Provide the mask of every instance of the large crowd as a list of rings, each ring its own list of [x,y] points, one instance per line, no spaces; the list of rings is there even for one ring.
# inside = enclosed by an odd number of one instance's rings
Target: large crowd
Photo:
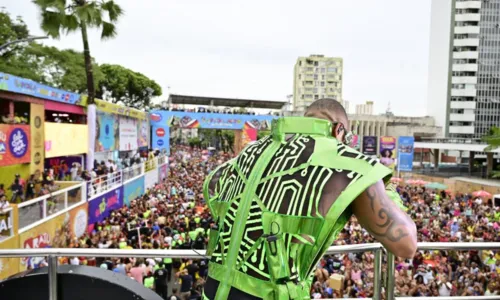
[[[231,158],[232,154],[222,152],[212,155],[206,151],[178,145],[171,151],[168,177],[140,197],[131,202],[130,206],[113,211],[108,218],[94,226],[94,231],[76,240],[67,234],[59,237],[58,244],[76,248],[157,249],[206,249],[207,232],[212,220],[201,191],[205,176],[218,165]],[[412,260],[396,259],[396,296],[438,296],[493,295],[500,294],[500,251],[419,251]],[[400,183],[397,188],[410,214],[417,224],[419,242],[459,242],[499,241],[500,209],[494,207],[489,199],[475,198],[468,194],[453,194]],[[201,292],[207,273],[207,259],[200,255],[200,259],[193,260],[160,259],[156,258],[142,259],[129,258],[125,259],[76,257],[61,258],[61,263],[82,264],[104,268],[127,276],[156,291],[165,299],[201,299]],[[373,296],[374,274],[374,253],[367,252],[358,254],[328,255],[321,260],[315,271],[311,298],[318,299],[335,297],[352,298],[364,298]],[[347,245],[375,242],[353,216],[338,236],[335,245]],[[342,279],[340,287],[332,281],[333,277]],[[31,267],[44,265],[43,260]],[[388,272],[384,263],[383,270]]]

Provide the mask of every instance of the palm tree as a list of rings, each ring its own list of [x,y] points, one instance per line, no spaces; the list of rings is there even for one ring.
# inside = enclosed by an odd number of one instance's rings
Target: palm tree
[[[88,98],[88,104],[94,104],[95,88],[92,66],[92,59],[90,53],[87,31],[88,28],[102,28],[101,39],[107,39],[115,37],[117,33],[115,25],[119,18],[123,13],[123,9],[112,0],[32,0],[41,10],[41,28],[50,36],[54,38],[59,38],[62,32],[67,33],[80,30],[82,35],[87,80]]]
[[[492,127],[489,131],[488,135],[484,136],[483,139],[488,145],[484,150],[487,151],[491,151],[500,148],[500,128],[496,127]],[[498,178],[500,177],[500,172],[498,171],[494,171],[493,173],[493,177]]]

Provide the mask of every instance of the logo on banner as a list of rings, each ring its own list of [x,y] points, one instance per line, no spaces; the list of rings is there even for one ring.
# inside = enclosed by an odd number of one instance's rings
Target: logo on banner
[[[107,123],[105,126],[105,134],[108,135],[109,135],[109,130],[110,132],[109,127],[109,126]]]
[[[41,118],[38,116],[36,116],[34,122],[35,128],[38,128],[36,129],[40,128],[42,123],[41,122]]]
[[[158,122],[162,120],[162,118],[161,114],[158,114],[154,113],[150,115],[150,119],[153,121]]]
[[[161,137],[165,136],[165,130],[162,128],[158,128],[156,131],[156,135],[159,137]]]
[[[164,145],[164,141],[162,140],[157,140],[157,145],[159,146],[163,146]]]
[[[24,156],[27,152],[28,148],[28,138],[26,134],[22,129],[16,128],[11,133],[9,139],[9,147],[10,151],[15,158],[20,158]]]

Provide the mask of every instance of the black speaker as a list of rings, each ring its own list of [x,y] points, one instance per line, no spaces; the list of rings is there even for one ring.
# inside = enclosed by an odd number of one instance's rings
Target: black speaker
[[[153,291],[127,276],[110,271],[95,267],[66,265],[58,266],[57,282],[58,300],[109,300],[113,299],[128,300],[162,300],[162,298]],[[17,274],[0,283],[0,300],[47,300],[49,296],[48,267],[32,270]]]

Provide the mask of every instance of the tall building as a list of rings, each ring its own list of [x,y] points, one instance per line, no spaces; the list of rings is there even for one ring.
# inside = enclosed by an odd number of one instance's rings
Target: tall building
[[[428,114],[434,117],[438,126],[442,126],[444,130],[443,135],[447,137],[466,138],[479,138],[486,134],[492,126],[500,126],[500,0],[440,0],[432,2],[428,87]]]
[[[357,104],[355,108],[355,114],[358,115],[373,115],[373,110],[374,102],[372,101],[366,101],[366,103],[364,104]]]
[[[323,55],[311,55],[308,57],[299,57],[295,65],[294,76],[293,109],[299,111],[303,111],[315,100],[323,98],[331,98],[342,101],[342,80],[343,62],[342,58],[326,57]]]

